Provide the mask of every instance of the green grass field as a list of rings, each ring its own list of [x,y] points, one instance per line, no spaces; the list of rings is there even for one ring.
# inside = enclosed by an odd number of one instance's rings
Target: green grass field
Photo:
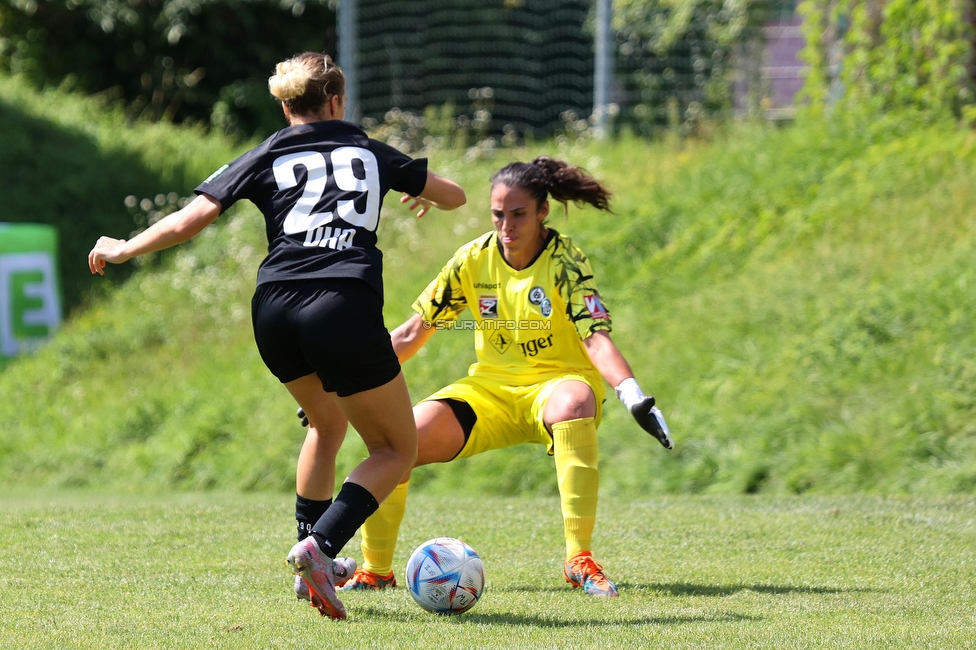
[[[193,494],[127,497],[77,493],[45,496],[6,494],[0,504],[0,643],[2,648],[593,648],[968,648],[976,645],[976,556],[974,498],[687,496],[602,501],[594,548],[622,591],[619,600],[596,600],[569,588],[560,575],[562,537],[556,498],[411,496],[395,563],[401,578],[409,551],[427,538],[447,534],[465,539],[483,556],[488,585],[480,603],[464,616],[440,618],[415,606],[406,590],[344,595],[350,618],[343,623],[327,620],[294,599],[284,557],[293,540],[292,500],[280,495]],[[345,549],[359,560],[358,537]]]

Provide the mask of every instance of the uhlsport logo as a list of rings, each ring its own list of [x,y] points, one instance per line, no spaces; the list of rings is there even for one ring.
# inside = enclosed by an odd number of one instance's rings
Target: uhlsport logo
[[[491,295],[481,295],[479,298],[479,310],[481,318],[498,318],[498,300],[497,296]]]
[[[0,356],[10,357],[37,347],[56,331],[61,319],[61,307],[55,259],[57,235],[53,227],[36,224],[0,224]]]

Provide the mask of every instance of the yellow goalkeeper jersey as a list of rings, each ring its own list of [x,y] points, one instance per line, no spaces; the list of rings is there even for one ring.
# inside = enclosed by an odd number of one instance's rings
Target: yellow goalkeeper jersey
[[[535,261],[521,271],[514,270],[503,259],[495,232],[488,233],[461,247],[414,303],[412,308],[436,329],[474,328],[477,362],[470,367],[469,374],[487,377],[508,385],[529,385],[569,372],[580,373],[592,380],[594,386],[602,386],[602,379],[590,359],[582,342],[598,330],[611,331],[610,316],[597,291],[589,263],[582,251],[566,236],[550,229],[544,248]],[[465,309],[470,309],[473,320],[457,320]]]

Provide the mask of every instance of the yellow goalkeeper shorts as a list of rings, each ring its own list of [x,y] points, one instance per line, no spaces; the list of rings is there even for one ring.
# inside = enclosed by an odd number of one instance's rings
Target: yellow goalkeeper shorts
[[[596,399],[595,425],[599,426],[605,394],[605,389],[602,381],[598,383],[581,374],[567,373],[538,383],[525,386],[511,386],[477,375],[464,377],[429,396],[423,402],[450,399],[465,401],[478,417],[469,437],[457,458],[466,458],[494,449],[499,449],[525,443],[545,444],[549,454],[553,455],[553,438],[544,423],[543,412],[546,402],[556,386],[565,381],[579,381],[589,385]]]

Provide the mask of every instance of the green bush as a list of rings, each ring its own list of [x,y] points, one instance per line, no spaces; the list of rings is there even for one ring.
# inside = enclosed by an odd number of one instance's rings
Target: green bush
[[[627,90],[628,100],[616,122],[643,134],[657,134],[666,129],[685,135],[699,133],[704,123],[729,119],[733,108],[733,82],[736,76],[752,74],[757,66],[751,59],[757,57],[764,40],[762,26],[779,15],[792,13],[792,2],[780,0],[745,0],[733,3],[714,0],[617,0],[613,5],[613,27],[616,44],[617,76],[622,87]],[[758,98],[748,98],[754,105]],[[745,77],[741,81],[755,81]]]
[[[975,118],[972,70],[973,40],[972,7],[960,0],[885,0],[828,2],[824,0],[805,0],[799,5],[807,45],[802,54],[809,67],[803,93],[811,108],[817,115],[830,105],[843,114],[868,117],[893,112],[910,112],[927,121],[964,117],[971,122]]]
[[[133,2],[111,0],[0,0],[0,70],[23,75],[37,87],[60,85],[65,79],[86,93],[101,93],[122,103],[129,118],[210,124],[243,137],[265,136],[279,128],[278,116],[265,85],[276,63],[297,52],[308,50],[335,55],[335,3],[325,0],[152,0]]]

